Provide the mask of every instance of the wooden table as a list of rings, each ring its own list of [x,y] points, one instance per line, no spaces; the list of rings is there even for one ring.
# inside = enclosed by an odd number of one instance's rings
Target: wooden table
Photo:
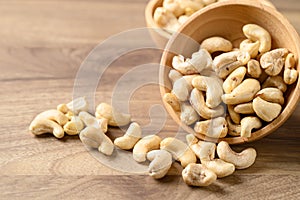
[[[96,45],[110,36],[126,30],[145,26],[144,11],[147,0],[88,0],[42,0],[13,0],[9,1],[0,1],[0,72],[1,91],[0,96],[1,123],[0,132],[0,199],[222,199],[300,199],[300,151],[299,147],[300,135],[300,105],[286,123],[274,133],[259,141],[234,147],[236,150],[252,145],[258,152],[256,163],[248,169],[236,171],[233,175],[219,180],[212,186],[205,188],[194,188],[186,186],[179,175],[180,169],[173,167],[171,175],[159,181],[147,176],[120,172],[103,165],[91,156],[76,136],[69,136],[59,141],[52,136],[35,137],[28,132],[29,123],[37,113],[55,107],[60,103],[71,101],[76,73],[83,60]],[[95,95],[96,102],[110,102],[114,82],[132,67],[146,62],[159,61],[159,52],[150,50],[142,55],[134,52],[124,59],[119,59],[107,70]],[[152,104],[161,104],[160,96],[157,85],[146,85],[133,95],[130,104],[133,119],[145,125],[151,121],[148,112]],[[272,0],[278,9],[285,15],[300,34],[300,0]],[[177,125],[168,116],[161,134],[168,134],[177,131]],[[112,137],[122,134],[121,130],[111,129],[109,133]]]

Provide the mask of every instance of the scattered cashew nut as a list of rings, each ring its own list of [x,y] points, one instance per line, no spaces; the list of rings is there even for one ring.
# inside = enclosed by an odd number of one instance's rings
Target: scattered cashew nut
[[[35,135],[39,135],[47,133],[52,133],[56,138],[60,138],[64,137],[64,131],[62,127],[57,123],[49,119],[41,118],[35,118],[31,123],[29,127],[29,130]]]
[[[84,125],[81,119],[77,116],[73,116],[70,121],[66,123],[63,127],[64,131],[69,135],[78,135],[80,132],[84,127]]]
[[[104,133],[106,133],[108,128],[108,120],[105,118],[98,119],[93,116],[87,112],[83,111],[81,111],[78,116],[79,116],[79,117],[83,122],[86,126],[92,126],[96,128],[100,128]]]
[[[114,144],[121,149],[128,150],[132,149],[134,146],[142,136],[142,131],[140,126],[136,122],[132,122],[134,123],[131,123],[125,134],[121,137],[119,137],[114,140]]]
[[[148,171],[150,176],[156,179],[158,179],[162,178],[166,175],[172,164],[172,155],[168,152],[164,150],[153,150],[147,153],[147,159],[152,162],[149,164]]]
[[[160,145],[161,139],[159,136],[155,135],[148,135],[139,140],[135,145],[133,149],[133,159],[138,162],[142,162],[146,161],[146,156],[149,151],[159,149]]]
[[[73,112],[76,116],[80,111],[88,111],[89,106],[87,101],[85,97],[80,97],[78,98],[77,98],[66,104],[69,110]]]

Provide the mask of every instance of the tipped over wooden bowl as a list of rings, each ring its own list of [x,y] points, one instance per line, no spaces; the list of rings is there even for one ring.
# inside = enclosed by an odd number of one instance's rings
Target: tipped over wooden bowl
[[[182,54],[186,57],[190,57],[193,52],[198,51],[200,42],[209,37],[216,36],[220,36],[232,41],[235,48],[243,38],[245,40],[242,30],[243,25],[253,23],[265,28],[271,35],[272,39],[272,49],[277,48],[286,48],[295,55],[296,61],[296,68],[299,73],[300,69],[300,41],[299,36],[293,27],[284,16],[274,9],[265,5],[243,0],[241,1],[233,0],[218,3],[205,8],[199,11],[189,18],[189,19],[180,29],[177,33],[173,34],[164,51],[161,60],[161,64],[159,77],[161,84],[160,90],[163,97],[165,93],[170,92],[171,85],[168,74],[172,66],[172,59],[174,55]],[[227,137],[219,139],[217,141],[226,141],[231,144],[238,144],[257,140],[273,132],[285,122],[294,111],[299,101],[300,95],[300,78],[294,84],[289,86],[285,96],[285,103],[282,111],[280,115],[270,123],[266,123],[262,128],[252,133],[251,137],[247,138],[239,137]],[[174,120],[188,133],[195,133],[193,129],[180,121],[178,116],[169,105],[165,103],[165,107]],[[215,141],[217,139],[210,138],[206,136],[197,134],[197,137],[202,140]]]

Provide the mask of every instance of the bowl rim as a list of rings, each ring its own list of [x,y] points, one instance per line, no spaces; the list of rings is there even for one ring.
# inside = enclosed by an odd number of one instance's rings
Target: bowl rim
[[[211,5],[200,10],[193,14],[180,28],[177,32],[172,35],[165,48],[161,57],[160,67],[159,72],[159,77],[161,98],[168,91],[164,84],[165,69],[167,66],[166,62],[169,54],[169,49],[171,49],[172,45],[175,41],[182,33],[189,26],[190,22],[201,16],[203,14],[212,10],[216,8],[227,6],[248,6],[253,7],[257,9],[261,9],[275,17],[280,20],[287,30],[291,31],[290,34],[293,41],[297,44],[296,47],[297,51],[300,52],[300,40],[299,36],[297,32],[287,19],[280,13],[277,10],[265,5],[261,3],[252,3],[245,0],[234,0],[230,1],[219,2],[218,4]],[[202,140],[216,142],[225,141],[231,144],[239,144],[248,142],[252,142],[262,138],[270,134],[279,128],[292,114],[294,110],[295,110],[300,99],[300,80],[299,76],[296,84],[295,82],[295,88],[290,97],[289,95],[290,100],[285,106],[279,116],[271,122],[262,128],[252,133],[252,136],[249,138],[237,137],[233,137],[223,138],[217,139],[208,137],[201,134],[200,135],[194,132],[192,128],[181,122],[181,121],[174,111],[167,103],[163,101],[164,106],[173,119],[182,129],[188,133],[192,133],[197,137]],[[299,75],[300,61],[300,55],[296,55],[297,57],[297,63],[296,67]],[[297,52],[293,52],[294,54]]]

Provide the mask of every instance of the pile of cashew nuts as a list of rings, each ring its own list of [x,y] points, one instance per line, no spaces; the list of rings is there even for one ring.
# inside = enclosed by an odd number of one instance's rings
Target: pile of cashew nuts
[[[216,36],[208,38],[202,41],[199,51],[192,54],[191,58],[185,59],[182,55],[174,56],[172,62],[173,69],[170,70],[169,77],[173,85],[171,92],[164,95],[164,101],[176,112],[183,123],[193,127],[196,135],[206,136],[213,138],[236,137],[238,136],[246,138],[251,137],[253,130],[261,128],[265,124],[272,121],[279,116],[283,108],[285,101],[285,93],[290,85],[296,82],[298,76],[298,72],[295,68],[296,61],[294,55],[285,48],[279,48],[271,50],[271,36],[265,29],[255,24],[247,24],[243,26],[242,30],[246,38],[240,43],[239,48],[234,48],[231,42],[224,38]],[[226,117],[226,105],[228,114]]]

